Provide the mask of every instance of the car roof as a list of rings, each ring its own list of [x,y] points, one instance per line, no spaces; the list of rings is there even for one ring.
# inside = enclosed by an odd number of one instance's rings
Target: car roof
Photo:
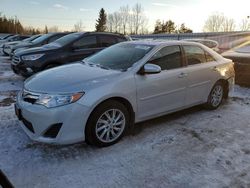
[[[151,45],[158,46],[173,45],[201,45],[198,43],[186,41],[170,40],[137,40],[135,41],[130,41],[126,43],[129,43],[143,45]]]
[[[125,35],[118,33],[104,32],[85,32],[85,34],[101,34],[105,35],[118,36],[125,37]]]
[[[189,39],[184,39],[182,40],[189,41],[204,41],[213,42],[217,43],[217,41],[209,39],[193,38],[187,38]]]

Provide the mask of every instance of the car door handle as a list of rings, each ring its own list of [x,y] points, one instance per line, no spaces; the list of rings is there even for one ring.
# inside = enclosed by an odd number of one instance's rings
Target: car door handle
[[[186,73],[182,73],[184,72],[180,73],[178,77],[181,78],[187,77],[188,74]]]

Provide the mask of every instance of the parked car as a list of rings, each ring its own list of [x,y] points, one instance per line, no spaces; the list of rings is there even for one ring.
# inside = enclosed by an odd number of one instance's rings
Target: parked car
[[[81,60],[105,48],[114,44],[128,40],[126,36],[119,34],[106,33],[92,32],[88,32],[84,33],[73,33],[65,36],[47,45],[37,48],[32,48],[15,53],[12,63],[12,68],[16,74],[20,74],[26,77],[43,70],[64,64],[69,63],[76,61]]]
[[[51,33],[45,34],[39,37],[32,41],[18,44],[18,45],[12,47],[11,50],[10,56],[13,57],[15,51],[16,52],[21,51],[26,49],[35,47],[39,47],[43,45],[48,44],[70,33],[66,32],[58,32],[56,33]]]
[[[11,49],[12,47],[22,43],[27,43],[31,42],[37,38],[41,36],[41,34],[37,34],[39,35],[34,35],[30,37],[23,40],[19,41],[8,42],[3,44],[3,53],[6,55],[10,55],[11,53]]]
[[[191,39],[184,39],[185,41],[196,42],[200,43],[212,49],[218,53],[219,51],[220,53],[219,47],[219,43],[217,41],[208,39],[198,39],[195,38]]]
[[[0,35],[0,40],[2,40],[6,39],[11,36],[13,36],[13,34],[3,33]]]
[[[31,139],[41,142],[59,144],[68,144],[83,141],[98,146],[108,146],[119,141],[129,127],[136,123],[196,105],[205,103],[208,108],[215,109],[219,107],[223,99],[227,97],[228,93],[234,82],[234,76],[233,61],[224,58],[212,50],[200,44],[181,41],[164,42],[150,41],[130,41],[117,44],[103,50],[90,57],[86,58],[81,62],[50,69],[34,75],[25,81],[23,90],[19,92],[15,106],[16,115],[22,121],[21,126]]]
[[[0,40],[0,46],[2,49],[2,45],[7,42],[18,41],[31,37],[28,35],[14,35],[9,37],[8,37],[5,39]]]
[[[250,86],[250,42],[248,42],[241,45],[226,52],[222,53],[222,57],[223,56],[226,58],[233,60],[235,64],[234,65],[236,77],[235,75],[235,82],[240,85],[246,86]]]

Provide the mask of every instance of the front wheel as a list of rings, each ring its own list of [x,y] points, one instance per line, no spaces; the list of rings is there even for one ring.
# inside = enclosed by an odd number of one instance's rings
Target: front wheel
[[[209,109],[217,109],[219,107],[223,100],[224,92],[225,92],[223,83],[219,82],[217,82],[213,87],[209,95],[207,103],[206,102],[206,107]]]
[[[103,103],[96,108],[92,113],[88,121],[85,132],[86,139],[87,143],[100,147],[110,146],[110,145],[114,144],[120,140],[124,134],[128,126],[129,122],[129,115],[128,111],[124,105],[117,101],[111,100],[113,101],[108,101]]]

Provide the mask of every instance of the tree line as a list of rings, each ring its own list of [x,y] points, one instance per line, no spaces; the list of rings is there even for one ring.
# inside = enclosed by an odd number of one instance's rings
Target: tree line
[[[24,33],[24,29],[22,25],[18,19],[16,18],[18,17],[11,18],[7,18],[4,14],[3,16],[0,12],[0,33]]]
[[[172,20],[164,21],[157,20],[155,26],[153,34],[154,32],[154,34],[165,33],[191,33],[193,32],[190,28],[186,27],[184,23],[181,24],[180,27],[177,27],[177,25]]]
[[[102,8],[99,13],[98,19],[96,20],[95,29],[97,31],[104,32],[104,31],[116,33],[131,34],[146,34],[150,33],[148,29],[148,19],[145,14],[144,10],[141,4],[137,3],[131,7],[128,5],[122,6],[116,11],[112,13],[108,13]],[[0,33],[32,34],[46,33],[51,32],[57,32],[61,30],[56,26],[49,27],[45,26],[44,29],[35,28],[30,26],[24,27],[16,16],[8,18],[0,12]],[[207,18],[203,27],[203,32],[221,32],[236,31],[236,24],[234,20],[225,16],[220,13],[214,13]],[[193,33],[192,29],[188,28],[183,22],[179,27],[175,22],[171,20],[164,21],[156,20],[153,32],[150,32],[155,34],[164,33]],[[240,30],[245,31],[250,30],[250,17],[246,17],[248,18],[243,19],[241,24],[239,26]],[[84,30],[84,26],[82,21],[80,19],[73,27],[72,31],[80,32]]]
[[[204,32],[226,32],[235,31],[236,29],[236,23],[234,19],[227,17],[224,14],[216,12],[209,16],[205,22],[203,29]],[[248,15],[247,18],[242,19],[242,21],[239,25],[238,30],[245,31],[249,31],[250,29],[250,18]]]
[[[132,7],[128,6],[130,5],[122,6],[118,9],[120,10],[114,12],[107,15],[107,31],[112,32],[127,34],[145,34],[149,32],[148,29],[148,19],[145,14],[142,5],[138,3],[137,3]]]
[[[58,26],[53,26],[48,28],[46,25],[44,29],[35,28],[30,26],[26,27],[23,26],[20,21],[17,17],[18,16],[8,18],[8,17],[1,13],[0,14],[0,33],[5,33],[22,34],[32,35],[36,34],[52,32],[58,32],[59,30]]]

